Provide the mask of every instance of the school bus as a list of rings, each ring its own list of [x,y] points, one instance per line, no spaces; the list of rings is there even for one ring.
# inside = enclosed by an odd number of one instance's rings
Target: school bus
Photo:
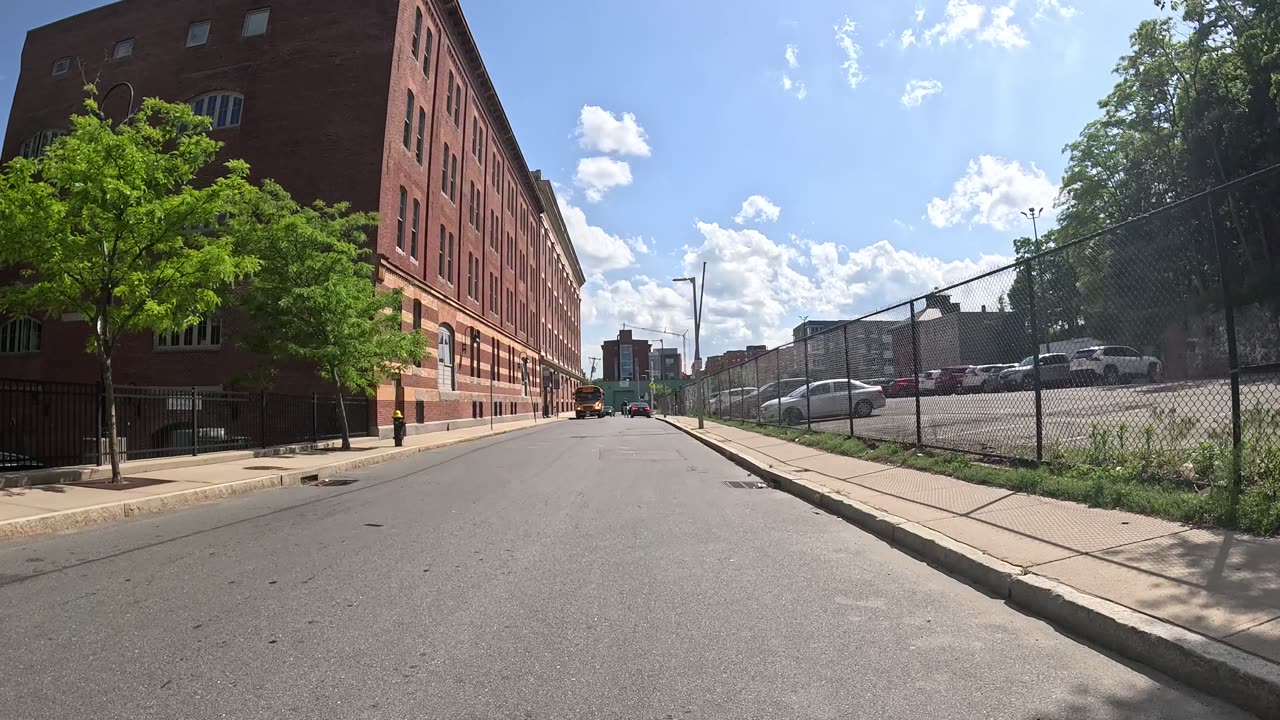
[[[599,418],[604,417],[604,392],[601,387],[592,385],[582,385],[574,392],[575,410],[575,417],[579,419],[590,416]]]

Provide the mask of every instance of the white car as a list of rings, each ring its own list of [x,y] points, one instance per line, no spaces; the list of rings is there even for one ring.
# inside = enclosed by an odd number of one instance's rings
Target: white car
[[[1017,366],[1013,364],[989,364],[969,367],[962,379],[958,392],[965,393],[994,392],[1000,388],[1000,372]]]
[[[936,383],[942,372],[941,370],[931,370],[924,373],[921,377],[919,384],[919,391],[921,395],[932,394],[936,391]]]
[[[710,413],[718,415],[727,415],[741,404],[741,400],[756,391],[756,387],[744,387],[724,390],[709,401]]]
[[[1139,377],[1145,377],[1153,383],[1162,377],[1163,367],[1161,361],[1154,357],[1143,355],[1133,348],[1126,346],[1098,346],[1078,350],[1071,357],[1069,367],[1072,381],[1077,384],[1092,384],[1100,380],[1107,385],[1131,381]]]
[[[870,416],[875,408],[884,408],[886,403],[882,388],[873,386],[854,380],[836,379],[815,382],[797,389],[787,396],[780,399],[769,400],[761,405],[762,420],[766,422],[784,422],[791,425],[803,424],[807,418],[819,419],[848,417],[851,411],[854,417]]]

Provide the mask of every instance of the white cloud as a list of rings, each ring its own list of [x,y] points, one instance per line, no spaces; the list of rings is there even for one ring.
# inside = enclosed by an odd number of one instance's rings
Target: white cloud
[[[627,268],[635,264],[635,257],[626,239],[612,234],[597,226],[589,224],[583,210],[570,204],[562,196],[559,201],[562,216],[576,252],[582,264],[584,272],[588,277],[599,276],[606,272]]]
[[[922,23],[926,13],[925,9],[921,8],[917,8],[915,11],[915,21],[917,24]]]
[[[766,220],[775,223],[779,217],[781,208],[762,195],[750,195],[742,204],[741,209],[734,219],[737,224],[743,224],[748,220]]]
[[[579,123],[576,129],[582,147],[598,152],[624,155],[649,156],[651,152],[644,129],[637,123],[635,115],[631,113],[623,113],[620,119],[612,113],[600,107],[584,105],[581,109]]]
[[[1014,221],[1020,220],[1019,212],[1030,207],[1051,208],[1060,188],[1046,176],[1045,172],[1032,164],[1026,169],[1019,163],[988,155],[984,155],[968,163],[966,174],[955,182],[947,199],[933,197],[927,208],[927,218],[935,227],[946,227],[964,222],[988,225],[998,230],[1007,230]]]
[[[626,240],[627,244],[637,253],[642,254],[651,254],[653,250],[642,237],[636,236]]]
[[[909,28],[902,31],[900,38],[900,47],[905,49],[917,43],[917,39],[913,30]]]
[[[683,361],[687,368],[691,361],[693,335],[692,300],[687,284],[676,285],[665,279],[653,279],[641,274],[629,279],[606,281],[600,278],[591,279],[583,289],[581,315],[583,322],[583,355],[599,357],[601,344],[604,340],[615,339],[622,323],[632,326],[669,330],[673,332],[688,332],[688,343]],[[637,330],[636,337],[650,339],[654,347],[658,346],[658,338],[663,337],[666,347],[681,347],[680,338],[653,334]]]
[[[1005,48],[1025,47],[1028,42],[1020,27],[1008,23],[1014,12],[1014,0],[1007,5],[991,9],[991,22],[978,35],[979,40],[986,43]]]
[[[784,55],[789,68],[794,69],[799,66],[798,59],[798,49],[796,45],[788,44],[785,49]]]
[[[941,93],[943,89],[941,81],[931,80],[911,80],[907,83],[904,93],[901,98],[902,105],[908,109],[919,107],[925,99],[929,96]]]
[[[785,73],[782,77],[782,86],[784,90],[793,95],[800,100],[804,100],[807,96],[807,87],[803,81],[795,80]]]
[[[584,194],[590,203],[600,202],[608,191],[614,187],[631,185],[632,177],[629,164],[625,161],[617,160],[604,156],[580,158],[574,183],[584,190]]]
[[[1076,8],[1069,5],[1063,4],[1062,0],[1038,0],[1038,7],[1035,15],[1035,19],[1040,19],[1050,14],[1055,14],[1064,19],[1069,19],[1075,16],[1078,12]]]
[[[926,44],[932,44],[935,40],[940,44],[945,45],[961,39],[967,35],[977,33],[980,29],[983,17],[986,11],[986,7],[966,0],[949,0],[944,12],[944,20],[925,31],[923,36]]]
[[[851,89],[856,89],[864,79],[859,63],[862,49],[853,39],[857,24],[846,16],[840,25],[835,26],[835,37],[837,45],[845,54],[846,60],[840,65],[845,73],[847,81]]]

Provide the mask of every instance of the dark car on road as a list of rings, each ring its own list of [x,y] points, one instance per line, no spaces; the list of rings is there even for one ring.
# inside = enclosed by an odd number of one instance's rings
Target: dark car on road
[[[644,401],[639,401],[629,405],[627,412],[630,417],[635,417],[639,416],[644,417],[652,417],[652,409],[648,402]]]

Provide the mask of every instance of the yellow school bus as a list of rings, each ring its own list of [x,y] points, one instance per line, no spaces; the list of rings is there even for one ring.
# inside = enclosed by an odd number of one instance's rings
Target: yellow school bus
[[[582,385],[574,392],[575,410],[575,417],[579,419],[590,416],[599,418],[604,416],[604,392],[601,387],[592,385]]]

